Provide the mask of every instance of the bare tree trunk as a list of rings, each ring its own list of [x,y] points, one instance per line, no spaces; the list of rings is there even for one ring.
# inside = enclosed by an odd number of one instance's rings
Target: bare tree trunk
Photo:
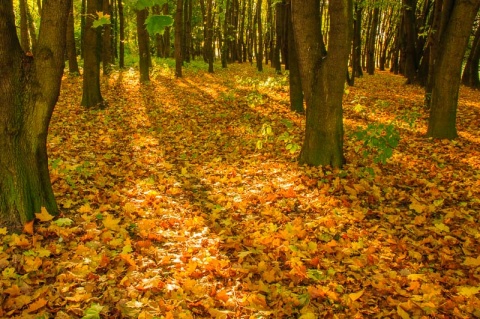
[[[121,69],[125,67],[124,61],[125,51],[125,21],[123,4],[122,0],[118,0],[118,5],[119,27],[119,35],[120,39],[119,44],[119,66]]]
[[[258,29],[258,39],[256,56],[257,70],[261,72],[262,70],[263,72],[263,29],[261,16],[262,0],[257,0],[256,14],[256,18]]]
[[[480,50],[480,23],[475,33],[474,40],[473,40],[469,56],[468,56],[462,78],[462,83],[467,86],[473,88],[480,88],[479,70]]]
[[[139,57],[140,79],[140,83],[145,83],[150,81],[149,74],[149,61],[150,57],[149,46],[149,36],[147,31],[145,27],[145,22],[148,15],[147,8],[141,10],[137,10],[136,15],[136,22],[137,32],[139,51]]]

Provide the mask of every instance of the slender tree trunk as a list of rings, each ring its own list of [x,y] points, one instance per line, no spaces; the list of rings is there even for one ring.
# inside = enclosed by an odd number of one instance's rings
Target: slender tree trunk
[[[282,36],[284,33],[283,28],[283,24],[285,17],[284,18],[285,12],[285,3],[279,2],[275,4],[275,33],[276,37],[275,42],[275,47],[274,47],[272,60],[275,67],[277,73],[280,74],[282,71],[280,59],[280,53],[283,41]]]
[[[125,24],[124,9],[122,0],[118,0],[118,6],[119,28],[119,35],[120,39],[119,44],[119,66],[122,70],[125,66],[124,62],[125,50]]]
[[[112,24],[107,24],[103,26],[103,38],[102,45],[103,43],[102,52],[102,58],[103,74],[106,75],[110,74],[111,70],[111,67],[114,62],[113,56],[112,41]],[[111,13],[112,12],[110,0],[103,0],[103,13],[112,16]]]
[[[81,105],[87,107],[96,107],[103,108],[106,106],[100,90],[100,63],[101,37],[101,27],[93,28],[94,17],[96,17],[96,12],[102,10],[102,0],[89,0],[87,3],[87,13],[85,29],[84,58],[83,88],[83,92]]]
[[[229,43],[228,22],[228,14],[227,14],[230,10],[230,0],[225,0],[225,5],[226,5],[224,18],[223,25],[223,41],[219,41],[221,42],[221,60],[222,68],[226,68],[227,67],[227,63],[228,49]]]
[[[435,68],[433,78],[433,86],[431,98],[429,123],[427,133],[428,137],[447,139],[452,139],[457,137],[456,123],[456,115],[458,99],[458,94],[461,78],[461,67],[473,22],[480,6],[480,0],[456,0],[454,5],[439,44],[438,56],[435,62]]]
[[[342,100],[349,53],[351,45],[351,34],[353,5],[351,0],[337,0],[329,3],[329,12],[330,20],[328,49],[333,53],[327,55],[323,52],[324,46],[321,34],[319,31],[321,24],[319,13],[319,2],[315,0],[292,0],[292,10],[293,28],[303,89],[307,106],[305,139],[301,151],[299,160],[301,164],[315,165],[329,165],[340,168],[344,163],[343,148],[343,121]]]
[[[19,0],[20,16],[20,33],[21,37],[20,37],[22,49],[26,52],[30,52],[32,51],[30,43],[29,31],[28,29],[27,8],[26,10],[27,5],[26,0]]]
[[[372,18],[372,23],[371,23],[369,36],[367,40],[367,47],[366,62],[367,74],[373,75],[375,71],[375,46],[377,33],[377,29],[379,21],[379,9],[377,6],[373,9]]]
[[[474,40],[473,40],[470,52],[468,56],[462,78],[462,83],[467,86],[473,88],[480,88],[479,70],[480,50],[480,23],[475,33]]]
[[[60,92],[60,85],[64,67],[66,28],[70,2],[62,0],[50,0],[44,2],[44,8],[42,12],[40,32],[34,56],[25,54],[16,35],[13,1],[3,1],[0,7],[0,69],[2,73],[0,80],[0,225],[5,226],[12,231],[20,231],[25,223],[33,219],[35,213],[39,213],[44,206],[52,216],[58,212],[49,176],[47,150],[46,146],[49,123]]]
[[[176,63],[175,74],[176,77],[182,77],[182,65],[183,61],[182,52],[182,37],[183,31],[182,27],[183,23],[183,0],[177,0],[177,5],[175,17],[175,59]]]
[[[290,103],[290,109],[295,112],[300,113],[304,113],[303,101],[304,99],[302,87],[301,77],[299,67],[298,54],[297,56],[296,50],[293,29],[292,23],[291,4],[291,0],[286,3],[285,11],[285,15],[287,15],[289,20],[286,25],[287,29],[288,49],[289,81],[290,95],[289,93]]]
[[[81,59],[84,59],[85,42],[86,14],[87,10],[86,5],[86,0],[81,0],[81,13],[80,18],[81,24],[80,33],[81,31],[80,40],[80,53]],[[37,0],[40,1],[42,0]]]
[[[67,25],[66,38],[67,53],[69,64],[68,62],[69,68],[69,74],[75,75],[79,75],[80,73],[77,61],[77,54],[75,41],[74,28],[74,19],[73,2],[72,4],[69,13]]]
[[[33,17],[32,16],[29,8],[28,5],[24,8],[26,8],[27,17],[28,21],[28,25],[31,42],[32,50],[33,51],[35,50],[37,38],[36,37],[36,29]]]
[[[416,42],[415,16],[416,6],[416,0],[403,0],[403,22],[405,41],[405,57],[404,74],[407,79],[407,84],[413,84],[416,73],[418,67],[417,62],[417,50],[415,46]]]
[[[148,14],[147,8],[141,10],[137,10],[136,15],[137,28],[137,32],[139,51],[139,56],[140,78],[140,83],[146,83],[150,81],[149,74],[149,36],[147,31],[145,27],[145,22],[147,18]]]
[[[164,57],[168,58],[169,56],[170,58],[170,46],[171,48],[170,33],[171,27],[169,26],[165,28],[163,36],[164,42]],[[165,3],[163,6],[163,13],[164,15],[168,15],[169,13],[169,7],[168,3]]]
[[[258,29],[258,39],[256,56],[257,70],[261,72],[263,71],[263,29],[261,16],[262,0],[257,0],[256,17]]]
[[[352,64],[352,77],[363,77],[363,72],[361,64],[361,49],[362,45],[361,40],[361,31],[362,15],[363,7],[356,2],[355,5],[355,16],[353,34],[353,41]]]

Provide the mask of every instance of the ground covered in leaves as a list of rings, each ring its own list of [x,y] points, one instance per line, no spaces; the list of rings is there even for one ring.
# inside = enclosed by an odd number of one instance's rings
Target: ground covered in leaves
[[[346,166],[341,170],[300,166],[296,163],[305,123],[304,116],[289,113],[287,75],[277,75],[269,68],[261,75],[250,65],[233,65],[209,75],[204,66],[186,66],[184,79],[175,79],[170,68],[160,62],[154,69],[151,84],[139,86],[136,71],[115,72],[102,82],[104,95],[109,105],[104,111],[81,108],[81,78],[66,77],[52,123],[48,142],[52,181],[62,215],[53,219],[46,211],[39,212],[32,234],[10,234],[0,227],[0,317],[37,318],[235,318],[476,318],[480,317],[480,242],[479,223],[480,201],[480,92],[461,88],[458,117],[459,138],[454,141],[440,141],[424,138],[428,111],[424,109],[422,89],[403,85],[404,78],[384,72],[362,78],[344,93]],[[355,135],[370,123],[370,130],[392,128],[401,135],[399,144],[388,161],[388,145],[369,148]],[[382,148],[386,148],[387,156],[378,161]]]

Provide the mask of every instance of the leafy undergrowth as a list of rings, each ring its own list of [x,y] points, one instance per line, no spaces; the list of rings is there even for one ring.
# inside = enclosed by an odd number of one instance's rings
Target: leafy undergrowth
[[[139,86],[135,71],[118,72],[103,81],[104,96],[110,105],[104,111],[80,108],[81,78],[65,77],[61,97],[52,120],[48,145],[54,189],[62,215],[53,220],[45,210],[37,216],[32,234],[8,234],[0,227],[0,317],[39,318],[356,318],[366,317],[413,318],[480,318],[480,236],[479,232],[480,190],[480,93],[462,88],[458,116],[459,139],[452,141],[438,141],[424,138],[428,113],[423,107],[422,89],[403,85],[404,78],[381,72],[356,80],[356,87],[347,88],[344,101],[346,134],[345,145],[347,162],[343,170],[299,166],[296,161],[302,139],[304,118],[288,111],[287,77],[269,70],[260,75],[249,65],[232,65],[211,75],[194,67],[186,68],[184,79],[174,79],[171,69],[156,67],[150,85]],[[393,125],[400,134],[401,141],[386,164],[376,164],[354,132],[371,123]]]

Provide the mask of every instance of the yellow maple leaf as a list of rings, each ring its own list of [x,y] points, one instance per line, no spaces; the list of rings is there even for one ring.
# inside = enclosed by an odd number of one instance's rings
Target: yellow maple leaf
[[[120,219],[116,219],[114,218],[109,214],[107,214],[105,219],[102,222],[105,227],[110,230],[117,231],[121,230],[119,225]]]
[[[472,296],[480,292],[480,287],[466,286],[460,286],[462,287],[458,287],[458,293],[463,296],[467,297],[467,298]]]
[[[7,233],[7,229],[5,226],[4,228],[0,228],[0,235],[6,235]]]
[[[427,206],[422,204],[418,201],[414,199],[413,199],[411,204],[410,204],[409,208],[413,210],[419,214],[423,213]]]
[[[41,213],[35,213],[36,218],[42,222],[46,222],[51,220],[55,217],[54,216],[50,215],[46,209],[45,207],[41,207]]]
[[[85,203],[87,204],[81,206],[78,210],[79,213],[88,213],[92,212],[92,209],[88,203]]]

